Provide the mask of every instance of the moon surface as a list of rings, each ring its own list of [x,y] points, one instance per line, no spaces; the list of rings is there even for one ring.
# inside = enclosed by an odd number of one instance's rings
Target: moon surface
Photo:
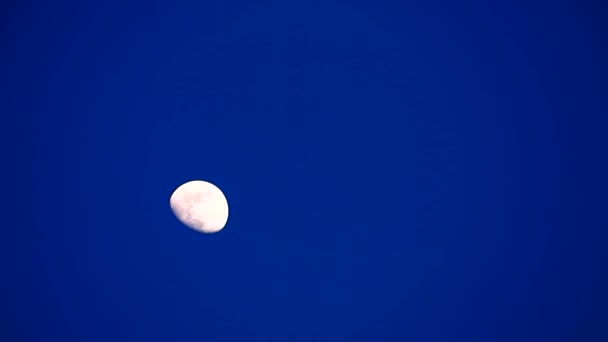
[[[195,180],[186,183],[178,187],[173,193],[170,199],[170,205],[173,212],[178,219],[185,225],[197,231],[204,233],[215,233],[223,229],[227,222],[228,216],[228,205],[227,200],[223,193],[218,187],[211,183],[199,180]]]

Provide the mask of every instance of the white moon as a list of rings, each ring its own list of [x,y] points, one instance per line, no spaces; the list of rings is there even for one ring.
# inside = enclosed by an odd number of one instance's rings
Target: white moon
[[[173,212],[180,221],[187,226],[197,231],[204,233],[215,233],[224,228],[228,218],[228,204],[226,198],[222,192],[217,186],[205,181],[195,180],[186,183],[178,187],[173,193],[170,199],[170,205]]]

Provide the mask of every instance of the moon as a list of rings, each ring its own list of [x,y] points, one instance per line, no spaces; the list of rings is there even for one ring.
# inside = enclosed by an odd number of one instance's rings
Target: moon
[[[218,187],[211,183],[199,180],[194,180],[181,185],[173,193],[170,199],[170,207],[177,218],[185,225],[201,233],[216,233],[223,229],[227,222],[229,210],[227,200],[223,193]]]

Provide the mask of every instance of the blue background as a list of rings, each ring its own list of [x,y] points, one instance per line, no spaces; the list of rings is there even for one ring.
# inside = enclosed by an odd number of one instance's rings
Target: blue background
[[[4,3],[1,20],[3,186],[1,340],[11,341],[608,341],[606,153],[607,63],[605,32],[606,6],[589,2],[384,1],[182,2],[140,1],[17,1]],[[194,178],[212,181],[224,191],[231,207],[227,228],[215,235],[199,234],[178,223],[167,202],[175,187]]]

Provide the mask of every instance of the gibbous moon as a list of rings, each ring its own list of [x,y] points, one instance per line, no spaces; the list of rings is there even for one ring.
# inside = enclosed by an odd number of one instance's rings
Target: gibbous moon
[[[220,189],[211,183],[205,181],[195,180],[186,183],[178,187],[173,193],[170,199],[170,205],[173,212],[180,221],[187,226],[197,231],[204,233],[215,233],[224,228],[228,218],[228,204],[226,198]]]

